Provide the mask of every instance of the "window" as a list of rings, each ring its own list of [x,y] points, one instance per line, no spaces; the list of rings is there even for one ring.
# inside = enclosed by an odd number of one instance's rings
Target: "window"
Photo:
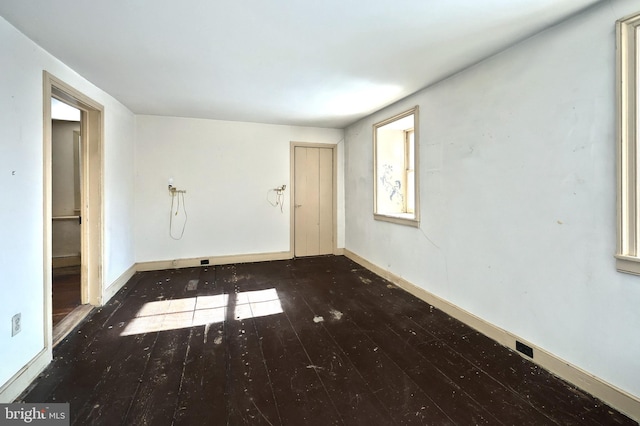
[[[374,219],[382,220],[419,227],[418,166],[418,106],[410,110],[373,125],[374,148]]]
[[[639,163],[640,145],[640,103],[638,102],[640,85],[640,14],[621,19],[617,23],[617,99],[618,104],[617,113],[617,125],[618,129],[617,144],[617,175],[618,185],[617,226],[618,232],[616,258],[617,269],[622,272],[626,272],[640,275],[640,167]]]

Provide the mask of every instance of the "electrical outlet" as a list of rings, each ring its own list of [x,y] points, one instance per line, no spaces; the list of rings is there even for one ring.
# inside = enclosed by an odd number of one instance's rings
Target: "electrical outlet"
[[[19,333],[21,330],[21,313],[16,313],[12,318],[12,337]]]
[[[533,358],[533,349],[529,346],[519,341],[516,341],[516,350],[528,356],[528,357]]]

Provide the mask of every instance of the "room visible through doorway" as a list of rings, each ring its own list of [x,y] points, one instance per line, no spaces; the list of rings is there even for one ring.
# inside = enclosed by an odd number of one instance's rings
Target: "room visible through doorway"
[[[44,180],[43,203],[43,236],[44,240],[43,267],[43,288],[46,302],[44,308],[44,348],[49,351],[83,320],[93,307],[102,305],[103,289],[103,163],[104,107],[66,83],[44,70],[43,75],[43,102],[43,168]],[[58,115],[57,107],[65,109],[73,115]]]
[[[52,97],[51,102],[51,152],[52,256],[52,323],[54,328],[69,314],[81,304],[81,239],[81,219],[81,195],[82,191],[81,162],[81,111]]]

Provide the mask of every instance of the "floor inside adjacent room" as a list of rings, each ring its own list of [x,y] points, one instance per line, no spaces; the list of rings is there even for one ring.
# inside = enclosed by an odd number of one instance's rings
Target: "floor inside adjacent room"
[[[380,425],[409,424],[600,425],[637,423],[571,385],[342,256],[330,256],[283,261],[206,267],[138,273],[105,307],[95,310],[84,323],[54,349],[54,360],[20,399],[25,402],[70,402],[72,425],[204,424],[291,425]]]
[[[76,308],[81,305],[81,284],[80,265],[76,266],[71,266],[56,268],[52,268],[52,282],[53,290],[52,294],[53,322],[54,327]]]

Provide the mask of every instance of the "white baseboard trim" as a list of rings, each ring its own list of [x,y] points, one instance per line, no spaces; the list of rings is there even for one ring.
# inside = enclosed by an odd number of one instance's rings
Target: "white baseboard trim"
[[[222,265],[238,263],[248,263],[269,261],[293,259],[293,253],[288,251],[286,252],[276,252],[249,254],[214,256],[206,256],[195,258],[187,258],[171,260],[140,262],[136,264],[136,270],[140,272],[145,271],[153,271],[158,270],[217,265]],[[200,262],[208,260],[209,263],[204,265]]]
[[[45,348],[39,353],[0,388],[0,403],[10,403],[14,401],[49,364],[52,359],[52,351]]]
[[[422,300],[430,304],[480,332],[504,346],[512,349],[524,358],[529,360],[596,397],[633,419],[640,422],[640,398],[633,395],[611,384],[527,341],[470,313],[414,284],[372,263],[347,249],[344,249],[344,255],[350,259]],[[534,359],[527,357],[515,350],[515,344],[517,340],[533,348]]]
[[[135,264],[130,267],[113,282],[113,283],[103,290],[101,304],[104,305],[134,276],[137,271],[137,265]]]

